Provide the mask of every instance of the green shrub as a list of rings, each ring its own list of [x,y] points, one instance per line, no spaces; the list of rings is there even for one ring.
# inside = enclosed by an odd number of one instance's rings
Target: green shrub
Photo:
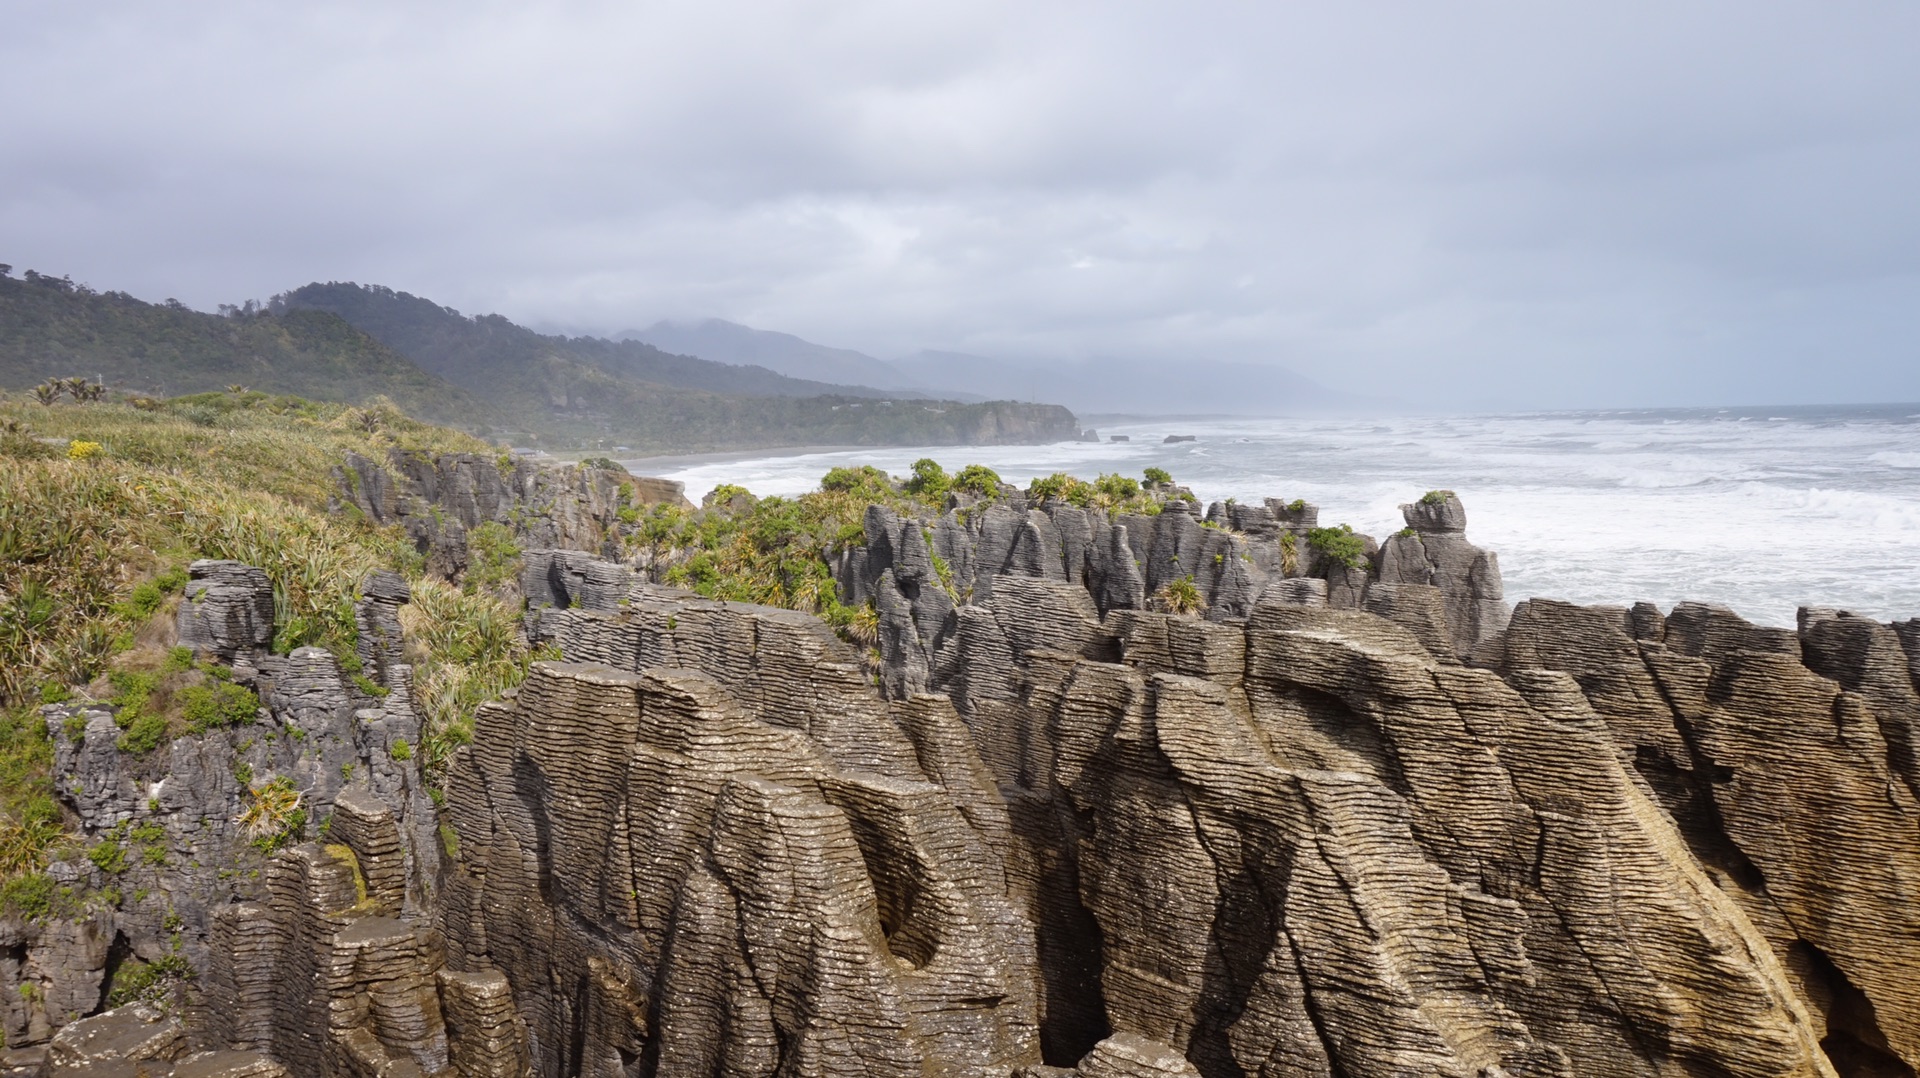
[[[1157,467],[1149,467],[1144,470],[1143,475],[1146,483],[1158,485],[1170,485],[1174,481],[1171,475],[1167,470]]]
[[[522,551],[511,528],[497,521],[486,521],[467,531],[468,565],[461,582],[464,590],[502,592],[519,581]]]
[[[167,740],[168,722],[165,715],[152,711],[142,710],[135,713],[131,720],[123,726],[123,732],[116,742],[117,747],[122,751],[135,754],[144,754],[155,749]]]
[[[198,685],[183,688],[179,694],[182,716],[189,731],[198,734],[210,729],[247,725],[254,722],[260,703],[255,693],[245,687],[228,682],[217,682],[210,686]]]
[[[186,571],[175,568],[136,585],[125,600],[117,608],[117,612],[129,621],[137,623],[147,620],[159,609],[169,595],[182,589],[189,579]]]
[[[1202,610],[1206,604],[1203,596],[1190,574],[1168,582],[1159,590],[1158,596],[1169,612],[1182,615],[1195,614]]]
[[[1101,474],[1094,485],[1097,492],[1115,501],[1127,501],[1138,497],[1142,492],[1141,483],[1131,478],[1116,474]]]
[[[870,501],[884,501],[893,491],[891,479],[882,471],[871,466],[835,467],[823,476],[819,487],[824,491],[852,494]]]
[[[1297,513],[1305,511],[1308,507],[1308,503],[1305,502],[1303,498],[1297,498],[1291,502],[1286,504],[1284,508],[1291,512]]]
[[[951,489],[989,497],[998,494],[1002,480],[994,470],[983,465],[969,464],[954,475],[951,481]]]
[[[16,911],[29,920],[44,920],[51,914],[56,890],[54,882],[49,876],[36,872],[17,876],[0,885],[0,907]]]
[[[390,755],[394,760],[403,761],[411,760],[413,754],[412,747],[406,739],[395,739],[390,750]]]
[[[189,962],[181,954],[168,954],[150,962],[131,957],[122,962],[116,970],[107,994],[106,1005],[110,1008],[136,1002],[164,1005],[172,1000],[175,984],[193,979],[193,971]]]
[[[124,872],[129,864],[125,849],[118,839],[110,836],[88,849],[87,858],[101,871],[111,874],[119,874]]]
[[[1450,490],[1430,490],[1421,497],[1420,502],[1427,505],[1437,505],[1444,504],[1449,498],[1454,496],[1454,492]]]
[[[1364,538],[1354,533],[1350,525],[1342,524],[1337,527],[1311,529],[1308,533],[1309,547],[1331,562],[1350,568],[1364,568],[1367,564]]]
[[[627,474],[627,469],[620,463],[604,456],[585,457],[579,462],[581,467],[585,469],[611,471]]]
[[[246,805],[237,821],[253,845],[263,853],[271,854],[302,836],[307,819],[302,796],[289,778],[283,776],[249,788]]]
[[[906,492],[935,502],[951,489],[953,480],[937,461],[931,458],[921,458],[912,465],[911,474],[904,485]]]
[[[1049,476],[1033,479],[1027,491],[1030,500],[1041,501],[1057,498],[1065,500],[1072,504],[1084,506],[1090,501],[1095,490],[1086,482],[1066,473],[1055,473]]]

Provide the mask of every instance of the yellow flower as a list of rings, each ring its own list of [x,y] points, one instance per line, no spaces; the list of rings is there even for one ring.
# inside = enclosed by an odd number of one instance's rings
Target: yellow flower
[[[70,441],[67,453],[68,459],[77,461],[89,459],[101,453],[104,447],[101,443],[76,439]]]

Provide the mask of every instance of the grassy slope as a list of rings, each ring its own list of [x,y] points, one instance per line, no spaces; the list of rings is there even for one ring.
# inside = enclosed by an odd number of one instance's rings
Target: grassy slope
[[[413,415],[475,429],[505,422],[497,411],[333,315],[318,311],[291,311],[281,314],[225,318],[177,306],[145,303],[123,293],[97,293],[58,278],[27,279],[0,277],[0,386],[21,390],[52,376],[102,377],[111,386],[158,395],[199,393],[241,383],[267,392],[295,394],[314,400],[359,403],[377,395],[387,396]]]
[[[488,451],[486,444],[456,432],[419,423],[389,409],[365,410],[250,393],[175,399],[149,411],[112,403],[42,405],[0,395],[0,874],[15,889],[46,879],[37,872],[52,857],[73,856],[49,787],[50,746],[34,704],[80,692],[106,699],[129,678],[161,667],[152,641],[168,639],[163,625],[186,564],[197,557],[233,558],[263,567],[276,585],[277,651],[312,643],[350,657],[354,641],[351,602],[360,579],[370,568],[391,567],[415,579],[419,610],[407,611],[425,651],[419,656],[422,679],[444,698],[421,701],[441,718],[441,739],[463,737],[457,710],[516,680],[527,658],[516,634],[517,611],[490,594],[420,579],[420,558],[395,530],[376,528],[354,514],[329,511],[336,491],[331,469],[350,450],[379,458],[392,446],[416,452]],[[159,716],[154,734],[178,734],[187,720],[176,714]]]

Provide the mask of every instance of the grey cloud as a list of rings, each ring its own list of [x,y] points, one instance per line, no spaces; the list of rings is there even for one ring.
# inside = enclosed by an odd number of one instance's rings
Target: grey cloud
[[[611,331],[664,318],[719,316],[886,356],[930,347],[1041,361],[1113,356],[1276,362],[1330,381],[1367,381],[1438,406],[1920,399],[1920,214],[1920,71],[1910,60],[1920,9],[1850,0],[1826,6],[1713,3],[1232,5],[817,4],[164,6],[0,4],[9,107],[0,110],[0,260],[205,308],[320,278],[387,283],[472,311]]]

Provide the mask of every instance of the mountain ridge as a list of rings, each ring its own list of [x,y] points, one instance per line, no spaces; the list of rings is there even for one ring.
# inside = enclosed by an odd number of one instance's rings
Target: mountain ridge
[[[613,339],[636,341],[725,363],[761,365],[787,376],[829,380],[857,380],[867,385],[959,399],[1059,400],[1078,412],[1270,415],[1364,412],[1395,403],[1381,397],[1328,386],[1288,367],[1199,358],[1174,360],[1103,357],[1047,363],[942,349],[925,349],[886,360],[860,351],[820,344],[790,333],[758,328],[718,318],[682,321],[661,320],[644,329],[621,331]]]

